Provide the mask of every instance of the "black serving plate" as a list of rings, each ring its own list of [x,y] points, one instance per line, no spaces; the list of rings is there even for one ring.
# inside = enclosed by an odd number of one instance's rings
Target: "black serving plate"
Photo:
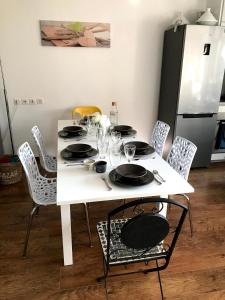
[[[63,131],[71,133],[77,133],[82,131],[84,129],[80,126],[67,126],[63,128]]]
[[[118,175],[123,179],[126,180],[138,180],[147,174],[147,170],[143,167],[139,165],[133,164],[123,164],[119,166],[115,169],[115,170]]]
[[[116,185],[121,186],[140,186],[145,185],[150,183],[154,180],[154,176],[151,172],[147,170],[147,171],[146,175],[145,175],[139,179],[135,180],[125,180],[116,173],[115,169],[109,173],[109,177],[110,181]]]
[[[128,144],[132,144],[136,146],[135,155],[135,156],[142,155],[147,155],[151,154],[155,152],[155,149],[148,144],[144,142],[138,141],[133,141],[125,143],[125,145]],[[121,146],[121,151],[124,152],[124,145]]]
[[[98,151],[96,149],[92,148],[92,150],[88,152],[84,153],[77,155],[79,154],[73,155],[75,154],[71,152],[66,149],[62,150],[61,153],[61,157],[66,160],[71,161],[72,161],[83,158],[87,158],[92,157],[98,154]]]
[[[84,130],[74,133],[70,133],[63,130],[62,130],[58,132],[59,137],[61,137],[65,139],[75,138],[79,138],[87,135],[87,134],[86,130]]]
[[[89,152],[93,149],[92,148],[90,145],[86,144],[76,143],[78,144],[74,144],[68,145],[66,149],[71,152],[75,155],[77,155],[78,153],[78,155]]]

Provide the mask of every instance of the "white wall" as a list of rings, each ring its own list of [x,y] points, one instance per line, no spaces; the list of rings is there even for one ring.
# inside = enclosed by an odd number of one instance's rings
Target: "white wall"
[[[56,132],[57,120],[70,118],[70,111],[73,106],[94,104],[102,108],[103,112],[107,114],[110,109],[111,101],[115,99],[118,103],[120,123],[131,124],[147,138],[157,117],[159,86],[162,51],[163,33],[179,11],[183,11],[185,16],[191,20],[195,20],[197,11],[203,11],[206,6],[206,0],[73,0],[0,0],[0,54],[4,67],[7,90],[12,112],[14,110],[13,103],[13,98],[44,97],[44,105],[28,106],[18,106],[13,123],[14,136],[16,147],[26,140],[31,141],[30,128],[35,124],[39,125],[44,135],[49,150],[54,153],[56,146]],[[110,49],[43,47],[40,42],[39,22],[41,20],[98,21],[111,23],[111,37],[112,41]]]

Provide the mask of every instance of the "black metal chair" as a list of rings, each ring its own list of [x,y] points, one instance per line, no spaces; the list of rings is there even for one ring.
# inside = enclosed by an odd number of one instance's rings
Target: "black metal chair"
[[[152,198],[146,199],[136,200],[120,206],[109,212],[107,220],[97,223],[97,229],[103,252],[103,257],[104,275],[96,280],[100,281],[104,280],[105,285],[106,299],[108,299],[107,284],[107,277],[117,276],[142,272],[145,274],[157,271],[161,294],[162,299],[164,299],[162,285],[159,271],[165,269],[168,265],[179,235],[187,213],[188,209],[187,207],[174,200],[161,198]],[[110,274],[110,268],[114,266],[131,264],[144,262],[145,267],[141,270],[123,273]],[[172,206],[176,206],[179,213],[176,212],[176,219],[169,220],[160,214],[165,204],[169,204]],[[127,218],[114,218],[117,214],[126,210]],[[148,261],[155,261],[157,266],[149,267]]]

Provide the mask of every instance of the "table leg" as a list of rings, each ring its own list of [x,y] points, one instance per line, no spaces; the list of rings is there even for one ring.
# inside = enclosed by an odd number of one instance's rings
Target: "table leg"
[[[71,220],[70,205],[61,205],[60,210],[61,208],[61,221],[62,233],[63,251],[64,261],[64,265],[72,265],[73,263],[72,241],[71,228]]]
[[[164,203],[164,205],[162,211],[159,213],[165,217],[167,216],[167,207],[168,205]],[[160,195],[160,198],[168,198],[168,195],[166,194],[162,195]]]

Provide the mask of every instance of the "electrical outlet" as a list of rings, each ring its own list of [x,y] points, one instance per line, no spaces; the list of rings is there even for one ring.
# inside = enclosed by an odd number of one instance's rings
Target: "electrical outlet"
[[[21,99],[21,103],[22,105],[26,105],[29,104],[29,100],[27,99]]]
[[[20,99],[16,98],[14,100],[14,105],[20,105],[21,103]]]
[[[36,100],[31,98],[27,100],[29,100],[29,102],[30,105],[35,105],[36,104]]]
[[[43,98],[37,98],[36,101],[37,104],[43,104],[44,100],[43,102]]]

